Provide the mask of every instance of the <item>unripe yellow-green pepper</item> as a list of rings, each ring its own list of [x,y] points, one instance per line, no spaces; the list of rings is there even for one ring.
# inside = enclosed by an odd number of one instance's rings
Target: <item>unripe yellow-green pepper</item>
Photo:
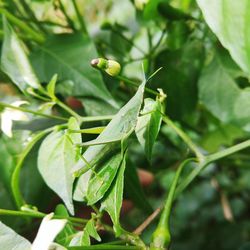
[[[115,76],[119,75],[121,68],[120,64],[117,62],[113,60],[109,60],[102,58],[96,58],[98,59],[93,59],[91,62],[91,66],[92,66],[99,69],[103,70],[108,74],[111,76]]]

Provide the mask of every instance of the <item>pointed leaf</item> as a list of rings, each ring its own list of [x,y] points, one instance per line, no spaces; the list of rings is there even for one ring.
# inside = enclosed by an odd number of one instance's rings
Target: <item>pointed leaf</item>
[[[97,232],[96,227],[95,229],[95,224],[93,219],[89,220],[84,229],[84,234],[86,234],[86,233],[98,241],[101,241],[101,239]]]
[[[138,119],[137,124],[135,130],[136,135],[141,145],[144,149],[146,155],[149,161],[151,160],[153,146],[159,132],[162,119],[161,118],[161,104],[159,100],[155,101],[149,98],[146,98],[144,102],[144,107],[142,111],[141,110],[141,115]]]
[[[41,46],[30,55],[35,69],[41,82],[49,82],[54,74],[58,74],[58,80],[63,81],[73,81],[73,90],[71,95],[76,96],[82,96],[95,97],[104,100],[112,106],[118,107],[114,100],[108,91],[101,78],[101,74],[90,66],[90,61],[98,56],[94,45],[89,36],[78,33],[80,34],[67,34],[55,35],[49,38],[46,43]]]
[[[80,134],[75,133],[70,135],[67,131],[56,131],[48,135],[42,143],[39,151],[38,160],[38,167],[41,174],[44,180],[48,186],[60,196],[66,205],[72,215],[74,212],[72,197],[72,191],[74,178],[71,173],[72,166],[77,162],[79,154],[74,147],[73,143],[77,143],[81,142],[81,138]],[[79,129],[78,123],[74,117],[69,120],[69,128],[75,130]]]
[[[103,202],[102,200],[101,210],[106,210],[109,214],[112,220],[114,229],[117,237],[118,236],[122,233],[122,230],[119,219],[120,217],[120,212],[122,204],[123,196],[124,177],[124,173],[126,164],[125,156],[119,169],[118,173],[109,193],[107,193],[106,198],[105,196]]]
[[[30,86],[34,88],[39,88],[40,86],[39,82],[31,66],[28,58],[25,51],[24,46],[17,36],[15,32],[5,18],[3,19],[4,27],[4,39],[2,48],[1,63],[1,68],[22,91],[26,90],[27,87]]]
[[[47,86],[47,90],[50,97],[53,98],[55,97],[55,88],[57,80],[57,74],[55,74],[51,79]]]
[[[0,221],[0,245],[1,249],[12,250],[10,249],[21,250],[31,250],[31,243],[27,240],[21,236],[17,234],[17,233],[7,226]]]
[[[250,33],[249,29],[250,23],[250,2],[247,0],[236,1],[232,0],[196,0],[203,13],[205,19],[207,23],[212,30],[216,35],[224,47],[228,49],[232,57],[243,70],[249,74],[250,72]]]
[[[199,82],[199,97],[200,101],[204,104],[209,111],[220,120],[224,122],[230,122],[234,117],[234,108],[235,102],[240,93],[240,90],[236,84],[234,80],[223,65],[218,57],[215,57],[210,64],[206,66],[202,72]]]

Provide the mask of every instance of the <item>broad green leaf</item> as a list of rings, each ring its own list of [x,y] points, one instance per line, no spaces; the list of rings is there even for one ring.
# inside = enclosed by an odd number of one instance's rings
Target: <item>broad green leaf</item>
[[[201,142],[200,143],[202,147],[210,153],[218,151],[222,145],[229,146],[231,146],[236,139],[243,138],[244,136],[244,132],[237,126],[230,124],[225,124],[227,125],[222,126],[224,125],[219,126],[212,130],[207,132],[202,138]]]
[[[149,161],[151,160],[153,146],[159,132],[161,123],[161,104],[159,100],[154,101],[153,99],[148,98],[144,100],[144,107],[142,111],[141,112],[141,116],[139,116],[137,122],[135,130],[136,135],[141,145],[144,149],[146,155]]]
[[[215,56],[211,62],[205,67],[201,75],[199,82],[199,99],[210,112],[221,121],[226,124],[232,123],[239,126],[248,132],[250,129],[250,110],[244,107],[249,107],[250,88],[240,89],[236,83],[234,79],[235,73],[231,71],[231,67],[228,69],[219,56]]]
[[[243,70],[249,74],[250,72],[250,32],[249,28],[250,24],[250,2],[247,0],[236,1],[234,0],[196,0],[203,13],[205,20],[209,26],[216,35],[224,47],[228,49],[232,57]]]
[[[202,72],[201,77],[199,81],[199,97],[200,101],[204,104],[209,111],[220,120],[224,122],[228,122],[234,118],[234,109],[235,101],[239,94],[240,90],[234,81],[234,80],[223,65],[218,57],[215,57],[211,63],[205,67]]]
[[[115,155],[102,164],[101,168],[93,173],[92,176],[91,180],[89,181],[86,199],[87,199],[89,205],[91,205],[95,203],[101,199],[109,188],[118,170],[121,163],[122,159],[121,153],[120,152]]]
[[[127,163],[128,167],[126,168],[125,173],[125,191],[128,196],[129,199],[133,201],[134,204],[144,212],[148,214],[152,213],[154,211],[153,210],[143,190],[139,180],[138,173],[135,166],[132,161],[131,162],[128,158]]]
[[[15,32],[5,18],[3,19],[4,25],[4,39],[2,47],[1,62],[1,68],[10,78],[22,91],[26,90],[28,86],[35,88],[39,88],[40,86],[39,82],[35,74],[27,56],[27,52],[25,50],[24,46],[17,36]]]
[[[107,152],[109,149],[110,145],[105,143],[115,142],[121,140],[134,130],[136,125],[137,119],[141,106],[143,99],[144,90],[145,84],[145,80],[140,86],[135,94],[125,106],[123,106],[110,122],[99,136],[94,140],[87,142],[82,145],[86,146],[90,146],[83,155],[87,162],[91,163],[100,153]],[[82,171],[85,166],[86,168],[86,164],[81,158],[78,163],[74,167],[75,176]],[[87,169],[89,168],[87,165]]]
[[[76,133],[70,134],[65,130],[63,131],[55,131],[48,135],[42,143],[39,150],[38,161],[38,167],[41,174],[44,180],[48,186],[60,196],[66,205],[72,215],[74,211],[72,199],[72,194],[73,184],[74,178],[71,173],[72,168],[77,161],[79,156],[79,151],[78,153],[73,144],[74,143],[81,143],[81,138],[80,134]],[[68,128],[76,130],[80,128],[75,118],[71,117],[69,121]]]
[[[21,236],[1,222],[0,223],[0,247],[1,249],[12,250],[31,250],[31,243],[27,240]]]
[[[185,44],[182,48],[172,51],[168,50],[164,50],[160,52],[156,59],[156,68],[163,67],[168,70],[162,70],[155,75],[154,80],[151,84],[152,88],[157,88],[160,86],[167,95],[167,107],[166,111],[169,116],[173,119],[178,120],[183,120],[188,121],[195,110],[197,104],[198,98],[197,87],[199,74],[203,65],[204,55],[204,45],[199,41],[195,40]]]
[[[117,105],[108,91],[102,80],[100,72],[94,69],[90,66],[90,62],[92,59],[97,57],[97,53],[95,49],[94,45],[88,36],[81,34],[63,34],[59,35],[52,36],[44,45],[38,47],[38,49],[31,54],[31,58],[39,78],[42,82],[49,82],[54,74],[58,74],[58,81],[73,81],[73,87],[71,95],[76,96],[95,97],[103,100],[110,104],[111,106],[118,107]]]
[[[122,204],[123,197],[124,177],[124,173],[126,165],[126,161],[125,156],[124,156],[123,160],[113,184],[112,183],[111,189],[106,195],[103,200],[101,204],[101,210],[104,210],[108,212],[110,216],[113,223],[113,226],[117,237],[121,234],[123,230],[122,230],[119,219],[120,217],[120,212]]]

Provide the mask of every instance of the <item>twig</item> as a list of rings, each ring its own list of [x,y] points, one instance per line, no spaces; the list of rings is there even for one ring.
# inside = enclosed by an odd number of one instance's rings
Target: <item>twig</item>
[[[137,83],[125,77],[119,75],[114,77],[117,78],[119,80],[129,84],[135,87],[139,87],[139,83]],[[149,88],[145,88],[145,92],[148,92],[149,93],[157,96],[159,93]]]
[[[176,126],[176,124],[164,114],[162,114],[162,118],[164,122],[176,132],[180,137],[188,146],[195,154],[200,163],[204,161],[204,155],[202,154],[197,146],[189,137],[183,130]]]
[[[134,234],[139,235],[145,230],[154,219],[158,216],[162,209],[162,207],[157,208],[151,215],[149,215],[146,219],[146,220],[133,231]]]
[[[219,184],[219,183],[215,177],[214,176],[211,180],[211,185],[218,191],[220,195],[220,199],[224,216],[226,220],[230,221],[228,222],[233,222],[234,220],[234,218],[230,204],[226,195],[222,189],[221,188]]]
[[[68,120],[68,118],[66,118],[58,116],[50,115],[46,114],[31,110],[21,107],[17,107],[9,104],[0,102],[0,107],[5,107],[10,108],[15,110],[19,110],[24,112],[29,113],[40,116],[44,117],[49,118],[60,120]]]
[[[59,5],[62,12],[66,19],[68,24],[69,24],[70,28],[75,31],[76,30],[73,22],[68,15],[63,4],[62,4],[61,0],[58,0]]]
[[[72,0],[72,1],[76,14],[81,27],[81,29],[86,35],[87,33],[87,29],[83,20],[83,18],[80,13],[75,0]]]

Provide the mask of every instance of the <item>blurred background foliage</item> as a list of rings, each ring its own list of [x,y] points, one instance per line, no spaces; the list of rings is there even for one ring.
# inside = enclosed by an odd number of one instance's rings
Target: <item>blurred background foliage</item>
[[[9,20],[15,28],[19,38],[23,40],[30,59],[40,82],[47,83],[55,72],[59,77],[57,92],[58,96],[82,114],[91,115],[114,114],[133,94],[136,89],[125,85],[122,81],[118,81],[91,68],[88,62],[98,56],[118,60],[122,66],[122,74],[138,82],[142,79],[141,66],[142,62],[147,76],[160,67],[164,68],[147,84],[151,89],[162,88],[167,95],[166,113],[208,154],[249,138],[250,113],[249,104],[249,74],[229,53],[205,22],[200,8],[195,0],[102,0],[80,0],[76,1],[80,13],[84,18],[84,23],[80,22],[73,5],[73,1],[63,0],[1,0],[0,13],[13,16],[30,27],[42,38],[42,42],[36,40],[19,25],[13,18]],[[209,166],[179,198],[175,205],[171,223],[173,238],[171,249],[180,250],[189,249],[250,250],[250,192],[249,150],[238,153]],[[152,163],[148,162],[137,141],[133,140],[129,150],[129,164],[152,172],[155,177],[154,183],[145,189],[146,197],[154,209],[161,205],[168,190],[178,163],[185,157],[187,150],[186,146],[169,127],[163,125],[153,152]],[[0,208],[15,209],[10,193],[10,177],[18,157],[32,131],[44,128],[55,122],[49,119],[42,121],[34,115],[29,115],[29,122],[14,122],[14,135],[11,139],[2,133],[0,137]],[[50,211],[60,201],[45,185],[36,168],[37,145],[25,161],[22,173],[21,186],[25,199],[31,204],[35,205],[42,211]],[[2,102],[10,103],[23,97],[7,76],[1,70],[0,98]],[[148,216],[142,208],[144,204],[140,204],[122,217],[125,228],[133,230]],[[24,232],[22,219],[1,217],[3,221],[24,235],[29,235],[35,224],[31,224]],[[46,113],[50,112],[51,105],[41,106],[41,102],[27,96],[26,100],[31,103],[34,110],[39,109]],[[149,243],[156,221],[143,233],[142,238]],[[125,196],[133,200],[139,198],[134,195],[125,181]],[[0,40],[3,41],[3,25],[0,21]],[[80,103],[71,100],[72,96],[77,98]],[[53,109],[53,112],[64,112],[59,109]]]

